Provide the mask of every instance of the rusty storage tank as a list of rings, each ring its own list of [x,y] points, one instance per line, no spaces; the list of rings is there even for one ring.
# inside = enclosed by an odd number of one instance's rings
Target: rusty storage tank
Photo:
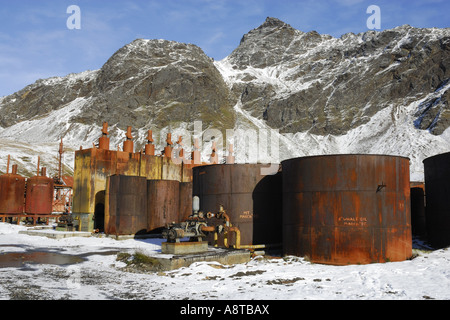
[[[180,221],[184,221],[192,214],[193,184],[192,182],[180,182],[179,185],[179,217]]]
[[[232,225],[239,228],[241,237],[240,242],[242,247],[258,246],[265,247],[276,245],[281,245],[282,240],[281,235],[282,202],[281,198],[282,194],[281,174],[279,170],[280,165],[254,164],[217,164],[197,167],[193,168],[193,188],[194,196],[200,197],[200,211],[218,213],[220,205],[223,205]],[[235,245],[235,235],[232,234],[228,241],[230,246]],[[219,238],[219,247],[223,244]]]
[[[424,238],[426,235],[426,228],[425,205],[425,195],[423,187],[413,187],[410,189],[411,197],[411,219],[412,235]]]
[[[17,165],[12,165],[12,173],[6,173],[0,177],[0,214],[11,215],[18,215],[23,214],[24,210],[25,183],[25,178],[17,174]],[[9,165],[7,171],[9,172]]]
[[[120,235],[130,235],[146,233],[147,227],[147,181],[145,177],[119,175],[113,175],[107,178],[107,186],[105,200],[104,232],[107,234]]]
[[[412,256],[412,242],[410,209],[409,158],[379,155],[330,155],[290,159],[282,162],[283,184],[283,254],[308,257],[311,262],[336,265],[357,264],[392,261],[402,261]]]
[[[179,194],[180,190],[179,181],[173,180],[147,180],[147,231],[151,233],[157,233],[169,223],[173,222],[178,223],[181,219],[179,213],[179,202],[180,198]]]
[[[427,235],[428,241],[433,247],[440,248],[450,245],[450,153],[446,153],[433,156],[423,160],[425,177],[426,199],[426,213]]]
[[[27,179],[26,186],[26,190],[25,213],[32,215],[47,215],[52,214],[53,206],[54,182],[52,178],[46,177],[46,168],[42,168],[41,174]]]

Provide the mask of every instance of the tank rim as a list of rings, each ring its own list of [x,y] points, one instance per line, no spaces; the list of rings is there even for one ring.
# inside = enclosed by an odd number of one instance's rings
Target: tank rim
[[[426,158],[421,162],[424,163],[429,160],[437,158],[443,156],[447,155],[448,157],[450,154],[450,152],[447,152],[443,153],[437,154]]]
[[[349,153],[345,153],[347,154],[336,154],[316,155],[311,156],[297,157],[293,158],[284,160],[281,162],[282,164],[286,162],[291,161],[302,159],[316,158],[329,157],[347,157],[354,156],[369,157],[390,158],[398,158],[405,159],[409,161],[411,160],[409,157],[393,155],[381,154],[363,154],[353,153],[355,154]]]

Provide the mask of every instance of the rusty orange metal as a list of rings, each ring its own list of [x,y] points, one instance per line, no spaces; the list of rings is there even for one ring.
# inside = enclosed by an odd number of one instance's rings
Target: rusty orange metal
[[[158,232],[168,224],[181,222],[179,212],[179,192],[180,190],[179,181],[171,180],[147,180],[147,224],[147,232]]]
[[[104,230],[106,234],[119,235],[129,235],[146,233],[147,229],[147,181],[145,177],[118,175],[113,175],[108,178],[108,184],[106,192]]]
[[[24,210],[24,203],[25,189],[26,179],[23,177],[17,174],[17,165],[12,165],[12,173],[9,173],[9,156],[8,158],[7,173],[1,176],[0,177],[0,214],[9,215],[16,215],[23,214]]]
[[[307,257],[311,262],[336,265],[357,264],[392,261],[402,261],[412,256],[412,244],[410,198],[409,158],[380,155],[330,155],[290,159],[282,162],[283,182],[283,254]]]
[[[153,143],[154,141],[152,135],[152,130],[149,130],[148,133],[147,139],[148,143],[145,146],[145,154],[148,155],[154,156],[155,154],[155,146]]]
[[[27,179],[26,184],[25,211],[25,213],[32,215],[47,215],[52,214],[53,208],[54,186],[54,182],[52,178],[46,177],[46,169],[47,168],[43,167],[40,176],[35,176]]]
[[[185,221],[192,214],[193,194],[193,182],[180,182],[179,187],[179,221]]]
[[[126,139],[123,143],[123,151],[129,153],[133,153],[134,151],[134,146],[132,134],[132,127],[130,126],[127,127]]]
[[[230,219],[231,224],[240,230],[241,246],[265,245],[280,245],[282,241],[281,229],[282,225],[281,219],[282,215],[282,193],[281,174],[276,170],[270,174],[263,171],[270,166],[265,164],[219,164],[215,165],[200,166],[193,168],[193,195],[200,197],[200,210],[206,213],[210,212],[216,213],[222,205]],[[236,237],[232,233],[227,240],[229,246],[236,245]],[[224,240],[219,237],[218,242],[219,246],[224,245]],[[212,239],[208,240],[212,245]],[[274,166],[278,168],[279,164]]]
[[[427,236],[428,241],[433,247],[440,248],[450,245],[450,158],[450,153],[444,153],[427,158],[423,161],[425,177],[426,199],[426,214]]]
[[[166,147],[164,149],[164,156],[170,159],[172,156],[173,143],[171,139],[172,139],[172,137],[171,133],[168,133],[167,136],[166,143]]]
[[[108,135],[108,123],[104,121],[102,131],[102,135],[99,139],[99,149],[108,150],[109,150],[110,146],[110,140],[107,135]]]

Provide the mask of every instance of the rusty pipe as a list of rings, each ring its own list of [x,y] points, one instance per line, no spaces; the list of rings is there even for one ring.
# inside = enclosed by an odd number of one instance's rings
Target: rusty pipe
[[[228,229],[227,227],[226,233],[224,237],[224,246],[227,248],[229,248],[228,239],[228,232],[235,232],[236,234],[236,244],[234,245],[233,246],[234,249],[241,249],[240,240],[241,239],[240,232],[239,228],[235,227],[229,227]]]
[[[10,155],[8,155],[7,164],[7,169],[6,173],[9,174],[10,159]]]
[[[200,230],[203,232],[213,232],[215,231],[215,227],[213,226],[208,226],[204,225],[202,226],[201,226]]]

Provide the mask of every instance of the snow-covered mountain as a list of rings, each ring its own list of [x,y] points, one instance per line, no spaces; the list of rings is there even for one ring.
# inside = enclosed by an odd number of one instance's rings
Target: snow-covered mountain
[[[7,153],[24,170],[34,173],[38,153],[50,172],[55,171],[59,139],[64,138],[66,171],[73,171],[73,151],[81,147],[91,147],[100,135],[102,122],[107,121],[110,126],[111,148],[117,148],[125,138],[126,126],[133,126],[136,151],[144,146],[147,130],[153,130],[159,149],[164,148],[166,132],[188,136],[183,141],[188,150],[194,136],[203,133],[204,156],[210,152],[210,140],[222,134],[224,144],[232,139],[227,129],[233,129],[237,161],[280,161],[297,156],[346,153],[388,154],[409,157],[411,161],[411,180],[423,180],[423,158],[450,150],[450,29],[420,29],[404,26],[380,32],[370,31],[359,34],[346,34],[338,38],[311,32],[302,32],[275,18],[267,18],[262,25],[243,36],[240,45],[224,60],[214,61],[195,45],[162,40],[136,40],[120,49],[98,70],[38,81],[11,95],[0,99],[0,170],[5,171]],[[251,150],[243,143],[247,138],[260,157],[250,157]],[[194,125],[201,121],[201,130]],[[266,142],[272,146],[265,149]]]

